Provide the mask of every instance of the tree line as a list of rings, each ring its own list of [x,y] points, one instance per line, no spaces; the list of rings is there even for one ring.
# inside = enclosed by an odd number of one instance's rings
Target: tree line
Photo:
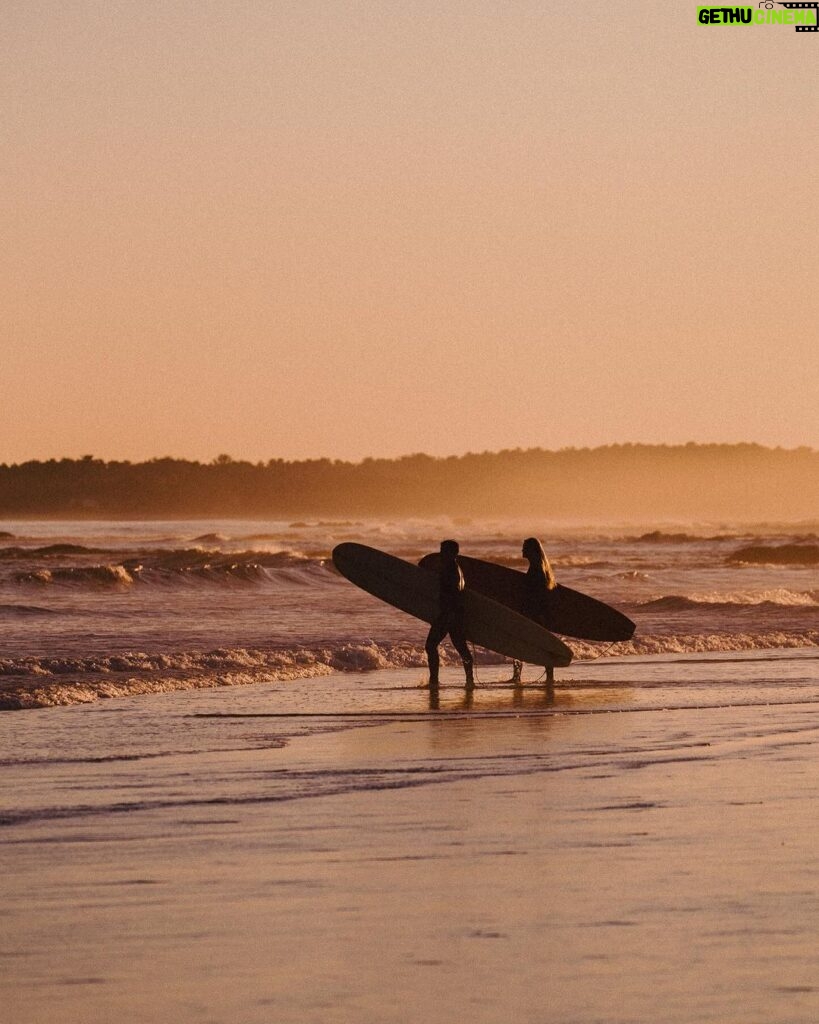
[[[590,521],[612,518],[682,518],[723,516],[734,520],[785,519],[819,520],[819,452],[809,448],[781,449],[752,444],[690,445],[621,444],[594,448],[504,450],[445,457],[414,454],[392,459],[368,457],[359,463],[327,459],[251,462],[220,455],[209,463],[166,457],[141,462],[107,461],[93,457],[0,464],[0,517],[120,518],[334,516],[427,515],[572,517]]]

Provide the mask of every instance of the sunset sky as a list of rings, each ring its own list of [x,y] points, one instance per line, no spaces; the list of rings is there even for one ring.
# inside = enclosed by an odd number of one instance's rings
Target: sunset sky
[[[699,26],[693,1],[549,2],[181,0],[12,0],[4,4],[0,94],[4,120],[0,372],[0,461],[83,455],[136,459],[166,454],[200,458],[340,457],[635,442],[740,441],[819,447],[819,279],[819,36],[784,26]]]

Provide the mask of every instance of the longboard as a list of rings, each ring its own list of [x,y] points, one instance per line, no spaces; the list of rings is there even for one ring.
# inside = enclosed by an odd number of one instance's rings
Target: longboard
[[[558,584],[555,589],[544,593],[543,601],[533,621],[557,633],[581,639],[615,642],[631,639],[635,630],[635,624],[623,614],[606,604],[575,590]],[[463,572],[467,587],[523,615],[525,606],[525,573],[494,563],[459,555],[458,560]],[[419,563],[421,568],[437,572],[441,556],[436,553],[424,556]]]
[[[391,605],[415,617],[430,623],[439,616],[439,584],[437,574],[374,548],[348,541],[335,547],[332,553],[333,564],[343,576],[362,589]],[[571,649],[546,629],[531,620],[467,587],[464,593],[465,607],[465,633],[468,641],[507,657],[546,667],[564,667],[570,664],[573,656]]]

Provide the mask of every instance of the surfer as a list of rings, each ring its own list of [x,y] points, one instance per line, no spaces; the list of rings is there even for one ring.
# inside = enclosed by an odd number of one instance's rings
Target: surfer
[[[529,537],[524,540],[522,546],[522,555],[530,562],[525,576],[524,591],[523,614],[532,619],[548,626],[548,592],[553,591],[557,585],[553,571],[541,543],[537,538]],[[512,682],[519,683],[522,679],[522,662],[514,660]],[[544,604],[547,612],[544,622]]]
[[[425,645],[429,668],[429,687],[436,688],[439,684],[439,658],[438,647],[447,634],[462,660],[468,689],[474,687],[473,659],[466,642],[464,628],[464,577],[458,561],[459,545],[455,540],[443,540],[440,545],[441,562],[439,580],[440,613],[432,624]]]

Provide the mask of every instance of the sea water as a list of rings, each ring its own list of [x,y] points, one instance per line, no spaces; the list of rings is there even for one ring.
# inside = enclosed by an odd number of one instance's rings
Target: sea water
[[[6,708],[32,709],[0,716],[0,881],[5,927],[0,952],[0,1004],[17,1024],[107,1024],[112,1020],[300,1024],[304,1021],[448,1024],[466,1011],[473,1021],[604,1021],[608,1024],[738,1024],[752,1019],[812,1024],[819,1010],[815,981],[817,797],[816,749],[819,670],[815,528],[654,527],[642,529],[444,521],[442,522],[6,523],[0,562],[0,692]],[[635,640],[614,646],[570,641],[577,657],[550,688],[527,666],[525,688],[511,685],[508,664],[482,653],[476,690],[468,692],[451,651],[439,694],[423,689],[425,625],[379,603],[336,574],[328,558],[334,543],[354,539],[414,560],[454,535],[467,553],[521,567],[519,542],[530,533],[542,537],[560,581],[616,605],[638,624]]]
[[[541,537],[559,582],[610,603],[636,621],[635,639],[614,645],[569,640],[578,665],[599,658],[812,647],[819,638],[819,538],[816,524],[744,526],[725,524],[591,526],[573,523],[436,519],[432,520],[280,521],[0,521],[0,708],[15,709],[84,702],[104,697],[325,676],[379,669],[411,669],[423,680],[425,626],[357,589],[333,570],[330,553],[342,541],[366,543],[412,561],[437,548],[442,537],[458,538],[463,553],[524,569],[520,548],[524,535]],[[497,657],[478,651],[478,665],[497,662]]]

